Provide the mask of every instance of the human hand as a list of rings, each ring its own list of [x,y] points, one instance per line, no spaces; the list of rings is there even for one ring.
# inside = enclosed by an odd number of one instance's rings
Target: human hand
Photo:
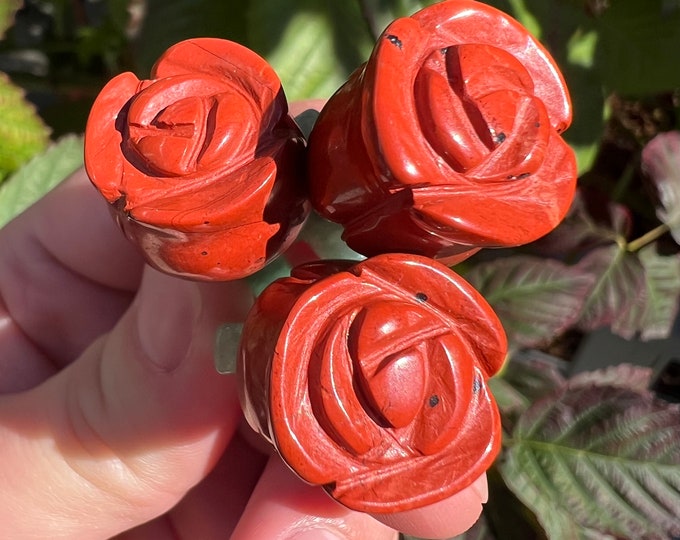
[[[308,538],[323,538],[324,531],[338,538],[395,539],[398,533],[368,515],[350,511],[329,498],[321,489],[303,484],[277,458],[254,449],[239,430],[241,415],[234,378],[216,374],[212,361],[215,329],[224,322],[242,320],[253,298],[244,282],[212,284],[178,280],[146,267],[136,249],[124,239],[84,172],[80,171],[0,231],[0,347],[0,536],[7,538],[173,538],[283,539],[306,533]],[[394,527],[429,537],[449,537],[470,525],[486,492],[482,482],[435,506],[380,518]]]

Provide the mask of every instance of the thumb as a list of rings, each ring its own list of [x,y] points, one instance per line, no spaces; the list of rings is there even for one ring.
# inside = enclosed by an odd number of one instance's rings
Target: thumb
[[[181,281],[147,268],[137,298],[112,331],[94,342],[80,357],[52,379],[29,391],[0,398],[0,475],[4,489],[0,490],[0,527],[5,537],[29,538],[49,532],[51,538],[106,538],[164,513],[209,472],[232,435],[240,417],[234,378],[217,374],[213,366],[213,337],[218,324],[242,319],[251,297],[244,283],[210,284]],[[26,515],[33,508],[34,515]]]

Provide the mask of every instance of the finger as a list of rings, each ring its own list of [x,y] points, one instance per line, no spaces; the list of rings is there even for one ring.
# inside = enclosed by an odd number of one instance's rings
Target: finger
[[[136,300],[111,332],[97,341],[76,361],[36,389],[0,398],[0,437],[3,459],[0,463],[0,522],[9,538],[29,537],[32,530],[44,531],[54,538],[105,538],[164,513],[184,496],[186,491],[206,476],[222,453],[241,417],[233,377],[219,376],[213,368],[213,343],[216,327],[227,321],[242,320],[251,296],[243,283],[211,284],[181,281],[147,268]]]
[[[27,369],[33,364],[43,377],[77,357],[94,338],[109,330],[129,304],[139,283],[143,266],[142,259],[135,247],[125,239],[109,214],[105,203],[81,170],[70,178],[25,212],[0,230],[0,316],[4,321],[0,328],[0,345],[5,353],[4,362]],[[10,381],[3,390],[19,390]],[[0,376],[6,382],[9,366]],[[24,381],[20,386],[25,388],[30,382]]]
[[[319,488],[306,485],[289,470],[278,457],[272,455],[238,525],[230,540],[332,540],[362,538],[368,538],[376,540],[396,540],[397,533],[366,514],[351,511],[333,500]]]
[[[299,115],[308,110],[313,110],[320,111],[323,107],[327,100],[323,99],[310,99],[308,100],[296,101],[289,104],[289,114],[295,118]]]
[[[375,518],[388,526],[407,534],[423,538],[436,539],[450,538],[461,534],[471,528],[480,517],[483,503],[487,500],[488,496],[486,475],[482,474],[472,485],[448,498],[428,506],[408,511],[391,514],[373,514]]]

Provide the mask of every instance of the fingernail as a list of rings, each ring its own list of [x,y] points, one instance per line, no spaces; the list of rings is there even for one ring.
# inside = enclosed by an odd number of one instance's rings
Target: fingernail
[[[344,538],[336,534],[328,529],[322,528],[316,528],[314,529],[309,529],[295,533],[292,536],[288,537],[288,540],[344,540]]]
[[[188,353],[201,305],[201,298],[195,284],[165,275],[155,270],[147,269],[141,284],[137,300],[138,304],[138,327],[140,344],[150,363],[163,371],[171,371],[177,368]]]

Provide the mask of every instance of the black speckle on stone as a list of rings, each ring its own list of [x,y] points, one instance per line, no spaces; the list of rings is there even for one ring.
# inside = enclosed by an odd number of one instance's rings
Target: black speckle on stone
[[[440,400],[439,401],[439,397],[436,395],[432,395],[431,397],[430,395],[429,401],[428,403],[430,407],[434,407],[438,405]]]
[[[508,175],[505,179],[512,180],[519,180],[524,179],[532,175],[531,174],[530,172],[526,172],[518,175]]]
[[[496,135],[495,140],[496,143],[499,144],[505,141],[506,139],[507,138],[505,133],[501,132]]]
[[[541,123],[537,121],[536,123],[535,121],[535,126],[536,128],[540,128],[541,127]]]
[[[202,251],[201,254],[203,256],[207,256],[208,254],[208,252],[206,251]]]
[[[391,43],[401,49],[403,44],[402,43],[400,39],[396,35],[388,34],[387,36],[386,34],[386,39]]]
[[[425,293],[421,292],[417,292],[415,295],[416,300],[420,302],[425,302],[428,300],[428,296]]]

